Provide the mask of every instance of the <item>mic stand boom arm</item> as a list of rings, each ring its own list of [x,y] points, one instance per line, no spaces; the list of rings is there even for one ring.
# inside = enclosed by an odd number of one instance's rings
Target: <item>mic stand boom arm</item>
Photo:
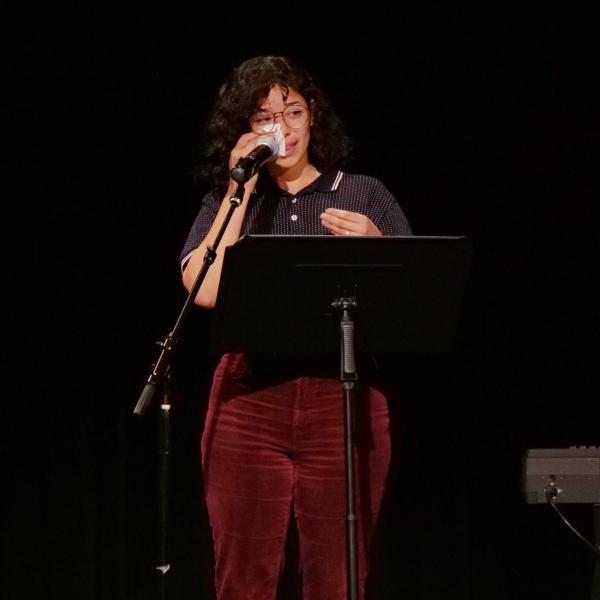
[[[223,222],[212,245],[208,245],[201,268],[173,328],[163,341],[157,343],[162,349],[157,362],[155,363],[133,411],[137,416],[143,416],[151,401],[156,391],[157,385],[162,379],[169,365],[170,359],[175,349],[183,323],[205,278],[207,272],[217,256],[216,250],[223,236],[235,209],[240,206],[243,200],[245,188],[243,179],[238,185],[236,191],[230,198],[230,206]]]

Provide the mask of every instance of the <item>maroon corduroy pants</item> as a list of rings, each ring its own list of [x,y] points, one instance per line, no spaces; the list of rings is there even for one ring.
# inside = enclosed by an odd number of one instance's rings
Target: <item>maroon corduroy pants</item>
[[[253,377],[243,355],[224,355],[215,372],[202,440],[202,459],[204,490],[213,538],[215,558],[215,578],[218,600],[275,600],[283,564],[290,514],[293,509],[297,525],[304,600],[346,600],[345,482],[343,394],[340,381],[332,378],[308,377],[266,381]],[[360,598],[364,597],[369,541],[380,507],[390,460],[390,441],[387,402],[381,391],[359,384],[356,395],[355,467],[358,537]]]

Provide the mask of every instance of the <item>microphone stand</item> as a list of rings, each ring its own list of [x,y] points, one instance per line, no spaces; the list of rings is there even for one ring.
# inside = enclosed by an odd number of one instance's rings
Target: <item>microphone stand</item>
[[[173,328],[162,341],[157,343],[162,349],[157,361],[153,366],[133,412],[137,416],[143,417],[160,385],[164,391],[164,402],[161,406],[159,433],[159,455],[160,459],[159,472],[159,545],[160,563],[156,568],[160,576],[159,582],[160,589],[158,597],[162,600],[166,599],[166,577],[170,569],[167,557],[168,475],[168,459],[170,452],[170,435],[171,431],[170,416],[170,380],[171,376],[170,361],[179,339],[179,335],[186,317],[194,304],[195,298],[206,276],[208,270],[215,260],[217,255],[216,250],[223,236],[235,209],[242,204],[247,178],[234,178],[238,184],[236,190],[230,197],[230,207],[212,245],[208,245],[201,268]]]

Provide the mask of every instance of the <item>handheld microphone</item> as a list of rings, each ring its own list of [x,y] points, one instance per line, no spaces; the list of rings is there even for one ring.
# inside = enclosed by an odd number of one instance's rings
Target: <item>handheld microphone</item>
[[[231,170],[230,175],[233,180],[240,184],[247,182],[256,172],[259,168],[272,160],[275,160],[279,153],[279,147],[276,141],[272,137],[266,136],[262,136],[257,139],[256,146],[248,155],[239,159],[235,167]]]

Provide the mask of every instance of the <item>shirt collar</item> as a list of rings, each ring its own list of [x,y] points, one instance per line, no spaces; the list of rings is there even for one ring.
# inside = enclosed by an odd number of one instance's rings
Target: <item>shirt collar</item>
[[[326,192],[331,192],[336,191],[343,176],[343,172],[336,169],[331,169],[324,173],[302,191],[302,193],[308,193],[313,191]]]
[[[316,192],[332,192],[337,190],[340,182],[344,174],[341,170],[331,169],[321,175],[310,184],[298,192],[295,196],[300,196]],[[276,191],[280,194],[285,195],[291,195],[277,187],[274,182],[270,177],[266,176],[256,187],[260,187],[261,191],[271,193]]]

